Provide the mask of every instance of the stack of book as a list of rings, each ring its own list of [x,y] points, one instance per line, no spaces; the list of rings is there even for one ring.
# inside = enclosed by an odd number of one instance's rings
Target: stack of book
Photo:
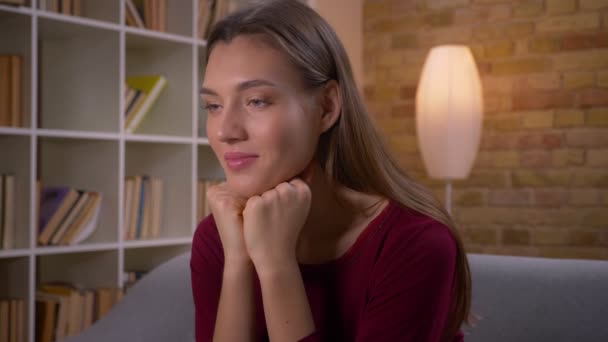
[[[124,110],[125,122],[125,131],[132,134],[139,126],[141,122],[154,104],[165,87],[167,82],[165,77],[158,75],[150,76],[134,76],[128,77],[125,86],[125,106]]]
[[[15,209],[15,176],[12,174],[2,174],[0,177],[0,249],[10,249],[15,247],[16,234]]]
[[[130,26],[163,32],[167,32],[167,0],[125,0],[125,18],[126,24]]]
[[[160,237],[160,228],[162,220],[164,183],[161,179],[150,177],[146,175],[138,175],[131,177],[127,177],[125,181],[124,198],[124,240],[132,240],[153,239]]]
[[[198,179],[197,184],[197,222],[199,222],[204,218],[210,214],[211,214],[210,208],[207,202],[206,197],[206,192],[208,188],[212,186],[220,183],[225,180],[218,180]]]
[[[124,293],[122,289],[108,288],[91,289],[85,290],[72,284],[53,283],[40,286],[36,293],[36,341],[46,342],[59,341],[66,337],[77,335],[101,318],[118,302],[122,299]]]
[[[0,54],[0,126],[5,126],[20,127],[22,124],[22,93],[23,57],[19,55]]]
[[[39,195],[40,203],[38,242],[41,245],[72,245],[80,243],[87,238],[96,230],[103,195],[99,192],[80,190],[65,186],[61,187],[44,187]]]
[[[25,342],[25,320],[26,322],[24,300],[18,299],[2,299],[0,302],[0,341]]]
[[[39,0],[39,5],[40,9],[68,15],[80,16],[82,11],[81,0]]]

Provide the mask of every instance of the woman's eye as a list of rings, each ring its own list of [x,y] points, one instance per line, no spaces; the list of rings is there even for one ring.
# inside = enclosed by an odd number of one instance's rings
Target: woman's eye
[[[214,112],[218,110],[220,106],[216,104],[211,103],[204,105],[203,109],[204,108],[207,112]]]
[[[266,107],[269,103],[270,102],[261,99],[255,98],[254,99],[250,99],[248,102],[248,105],[251,105],[255,107],[260,108]]]

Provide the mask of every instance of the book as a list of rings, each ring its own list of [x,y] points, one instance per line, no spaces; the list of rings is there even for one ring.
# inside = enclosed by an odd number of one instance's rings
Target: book
[[[131,22],[131,26],[137,27],[140,28],[145,28],[145,25],[140,13],[135,5],[135,4],[133,0],[125,0],[126,12],[125,10],[127,17],[127,23]]]
[[[10,58],[10,73],[11,71],[10,80],[11,80],[10,97],[11,109],[10,107],[11,123],[11,127],[20,127],[22,124],[22,102],[21,98],[22,90],[21,92],[22,76],[22,68],[23,60],[22,56],[18,55],[11,55]]]
[[[9,341],[10,318],[9,316],[10,312],[10,305],[8,301],[2,300],[0,303],[0,341]]]
[[[10,249],[15,247],[16,230],[15,213],[15,197],[16,193],[15,188],[15,176],[11,174],[2,175],[3,190],[2,194],[3,200],[2,199],[3,204],[2,230],[2,235],[0,238],[2,242],[1,248],[5,249]]]
[[[42,245],[47,245],[50,239],[66,214],[74,204],[78,197],[78,193],[75,189],[67,187],[53,187],[43,189],[43,194],[41,208],[41,230],[38,237],[38,243]],[[51,212],[49,219],[47,213]],[[48,217],[48,220],[43,226],[43,224]],[[56,209],[53,212],[52,209]]]
[[[0,126],[10,126],[11,122],[11,102],[10,104],[11,96],[11,57],[8,55],[0,55]]]
[[[127,133],[132,133],[136,131],[144,118],[148,113],[153,105],[155,104],[161,93],[166,88],[167,81],[165,77],[161,75],[153,75],[149,76],[131,76],[127,78],[127,84],[134,89],[142,91],[146,96],[140,106],[134,108],[132,113],[127,116],[126,125],[125,129]]]
[[[152,178],[152,190],[153,194],[152,199],[152,216],[151,223],[152,221],[151,234],[151,238],[156,238],[160,237],[160,228],[163,215],[162,214],[163,209],[162,200],[164,197],[164,184],[163,180],[156,178]]]
[[[77,221],[75,231],[72,238],[67,242],[71,245],[78,244],[82,242],[91,236],[96,229],[102,207],[103,198],[103,194],[99,192],[93,192],[89,195],[93,196],[93,201],[90,208],[86,212],[85,216],[82,217]]]
[[[58,244],[67,231],[73,224],[76,219],[81,212],[85,205],[88,199],[89,195],[88,193],[83,191],[79,191],[79,195],[78,199],[70,210],[66,217],[64,219],[59,227],[56,231],[51,238],[50,243],[54,245]]]
[[[124,207],[123,216],[123,236],[125,240],[129,240],[129,229],[131,220],[133,203],[134,199],[133,200],[134,194],[134,181],[135,183],[134,177],[128,177],[125,179],[124,192],[124,198],[123,209]]]

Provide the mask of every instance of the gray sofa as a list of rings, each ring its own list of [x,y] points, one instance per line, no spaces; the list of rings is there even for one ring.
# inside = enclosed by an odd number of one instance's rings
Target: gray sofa
[[[464,327],[466,342],[523,342],[530,341],[573,342],[608,342],[608,261],[572,260],[469,254],[473,283],[473,311],[480,318],[473,328]],[[189,254],[186,253],[171,260],[158,267],[137,283],[111,312],[78,337],[69,338],[66,342],[127,342],[194,341],[194,310],[190,285]]]

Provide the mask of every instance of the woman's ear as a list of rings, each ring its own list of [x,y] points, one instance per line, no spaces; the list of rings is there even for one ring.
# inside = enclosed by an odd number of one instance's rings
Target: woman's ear
[[[321,106],[322,110],[321,117],[321,133],[323,133],[330,129],[337,121],[341,113],[342,103],[342,98],[340,92],[339,84],[334,80],[329,80],[323,87],[321,97]]]

